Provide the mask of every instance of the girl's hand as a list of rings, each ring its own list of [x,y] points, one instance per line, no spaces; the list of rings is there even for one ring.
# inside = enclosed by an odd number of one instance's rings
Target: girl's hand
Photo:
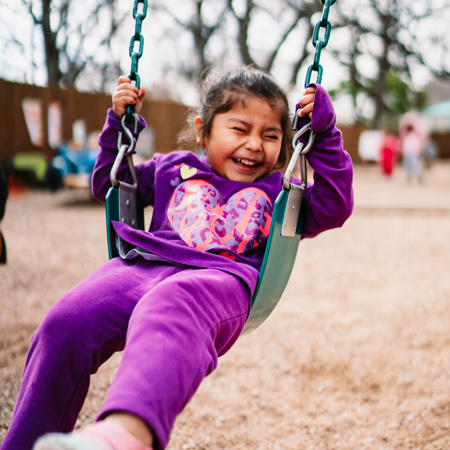
[[[312,119],[312,112],[314,105],[315,96],[316,88],[315,86],[309,86],[305,91],[302,98],[297,104],[300,108],[297,113],[299,117],[303,117],[307,115]]]
[[[113,111],[118,117],[122,117],[125,114],[127,105],[134,104],[136,105],[136,113],[140,113],[139,112],[142,106],[143,101],[145,97],[145,88],[143,87],[139,90],[136,86],[132,84],[130,78],[123,76],[121,76],[118,81],[118,85],[115,89],[112,96],[113,102]]]

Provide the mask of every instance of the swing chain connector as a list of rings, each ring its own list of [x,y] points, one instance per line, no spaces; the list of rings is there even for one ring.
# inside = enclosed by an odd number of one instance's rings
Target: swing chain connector
[[[298,224],[303,195],[306,189],[307,183],[307,166],[306,155],[311,149],[313,145],[315,137],[315,133],[310,129],[311,121],[296,132],[292,140],[292,144],[294,151],[284,175],[283,180],[283,189],[288,192],[285,214],[283,218],[281,232],[281,236],[286,237],[294,237],[297,231],[297,224]],[[291,175],[295,167],[298,158],[300,158],[301,184],[299,185],[290,182]],[[301,136],[309,131],[309,135],[306,145],[300,140]]]
[[[292,147],[294,148],[294,152],[289,162],[283,178],[283,185],[284,189],[289,190],[291,189],[290,179],[293,171],[294,171],[298,158],[300,157],[301,182],[301,187],[305,189],[307,182],[306,155],[311,149],[314,143],[315,137],[315,133],[310,128],[312,122],[309,122],[296,132],[292,140]],[[309,136],[306,145],[300,140],[301,136],[309,131]]]
[[[117,187],[122,183],[117,180],[117,175],[120,167],[123,161],[123,158],[126,157],[133,181],[133,186],[137,186],[137,177],[132,157],[136,146],[136,140],[133,134],[126,124],[126,115],[122,115],[121,124],[122,131],[118,133],[117,147],[118,153],[111,170],[110,178],[112,186]],[[135,112],[133,115],[135,123],[134,128],[137,133],[138,117]],[[129,144],[122,143],[123,132],[128,137]]]
[[[134,152],[136,145],[136,140],[133,134],[127,125],[127,119],[126,115],[123,115],[121,121],[121,129],[123,130],[118,133],[117,148],[119,151],[122,145],[126,145],[127,149],[126,154],[131,154]],[[139,118],[137,114],[133,112],[132,116],[134,121],[134,134],[137,134],[138,128]],[[129,140],[129,144],[122,144],[122,140],[123,132]]]

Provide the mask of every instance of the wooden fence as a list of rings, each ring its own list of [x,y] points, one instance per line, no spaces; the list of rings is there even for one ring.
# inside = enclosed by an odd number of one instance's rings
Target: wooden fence
[[[110,95],[85,93],[69,89],[42,87],[8,82],[0,79],[0,102],[2,109],[0,116],[0,165],[17,154],[24,152],[34,152],[43,154],[47,160],[55,156],[58,140],[70,141],[74,138],[73,134],[74,124],[78,121],[84,121],[86,134],[100,131],[104,123],[107,109],[112,105]],[[180,103],[147,100],[144,104],[141,113],[148,121],[153,131],[154,137],[153,151],[166,153],[177,148],[177,135],[185,125],[188,108]],[[358,153],[358,141],[360,133],[366,129],[361,126],[341,126],[345,147],[355,163],[361,162]],[[450,158],[450,133],[431,136],[438,146],[440,158]]]
[[[41,153],[48,159],[55,155],[59,140],[70,141],[74,139],[73,132],[75,123],[81,121],[85,126],[85,131],[87,135],[101,130],[105,121],[107,109],[112,105],[111,97],[105,94],[93,94],[80,92],[70,89],[62,89],[21,84],[8,82],[0,79],[0,102],[2,109],[0,116],[0,163],[3,163],[18,153],[27,152]],[[154,151],[163,152],[168,152],[176,148],[176,142],[178,133],[185,125],[188,109],[185,105],[173,102],[153,101],[149,100],[144,103],[141,113],[149,122],[154,133]]]

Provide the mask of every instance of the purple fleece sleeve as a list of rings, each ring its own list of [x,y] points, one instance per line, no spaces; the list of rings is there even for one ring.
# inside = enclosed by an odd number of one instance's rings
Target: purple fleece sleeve
[[[302,237],[313,237],[326,230],[342,226],[351,214],[353,209],[353,190],[352,186],[353,172],[352,162],[349,155],[343,148],[342,134],[336,126],[336,116],[329,96],[322,86],[316,85],[315,101],[312,113],[311,128],[316,134],[313,147],[307,155],[307,159],[314,172],[313,177],[314,183],[308,186],[304,195],[306,209],[302,232]],[[310,118],[302,118],[303,123]]]
[[[118,152],[117,145],[118,134],[121,130],[121,123],[120,118],[109,109],[107,114],[107,118],[103,129],[98,138],[98,142],[100,146],[100,151],[97,157],[93,172],[91,185],[93,196],[100,201],[104,202],[108,190],[111,186],[110,177],[111,168],[116,158]],[[126,158],[124,158],[117,175],[118,180],[131,183],[131,177]],[[146,125],[145,120],[139,116],[139,120],[138,131],[135,136],[135,139]],[[124,137],[122,142],[126,143],[126,137]],[[132,131],[132,126],[130,123],[129,127]]]

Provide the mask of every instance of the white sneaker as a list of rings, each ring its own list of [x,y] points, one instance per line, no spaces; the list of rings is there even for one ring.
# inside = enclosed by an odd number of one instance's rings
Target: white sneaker
[[[132,435],[122,428],[114,424],[103,422],[98,423],[84,427],[77,431],[68,434],[60,433],[53,433],[47,434],[38,439],[32,450],[152,450],[151,448],[144,445]]]

